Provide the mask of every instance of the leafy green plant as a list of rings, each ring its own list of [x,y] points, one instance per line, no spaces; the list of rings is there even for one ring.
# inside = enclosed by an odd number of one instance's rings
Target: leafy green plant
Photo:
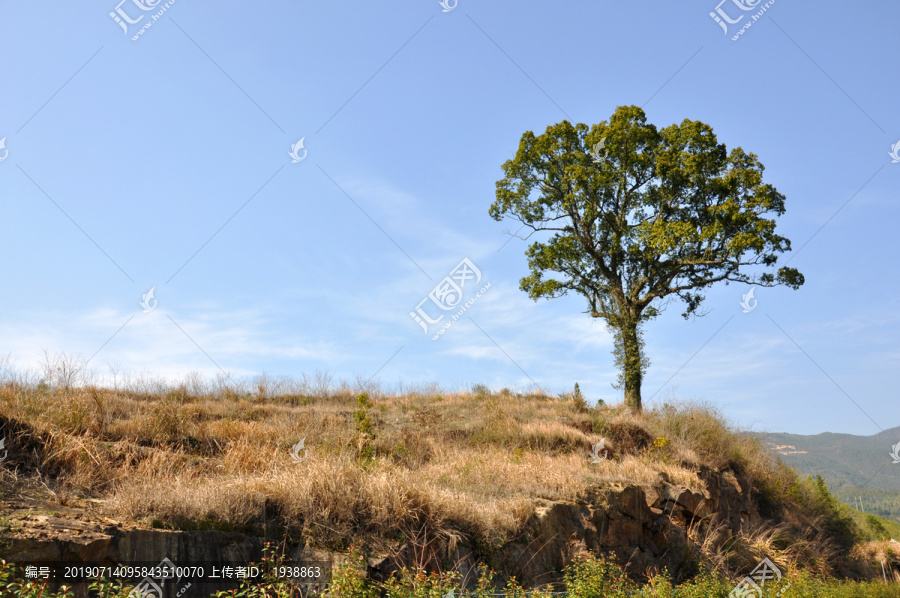
[[[567,589],[571,597],[586,598],[624,598],[632,595],[637,589],[636,585],[627,577],[622,569],[606,557],[591,556],[578,556],[565,570],[565,580]]]
[[[15,565],[4,560],[0,560],[0,597],[5,598],[73,598],[72,590],[67,586],[61,586],[59,592],[52,592],[48,590],[46,581],[24,581],[24,571],[18,570]],[[18,582],[16,577],[23,580]]]
[[[674,597],[681,598],[726,598],[734,587],[733,583],[703,568],[699,574],[689,581],[674,588],[663,582],[658,588],[654,587],[649,596],[664,598]]]
[[[369,582],[361,571],[365,570],[365,561],[360,552],[352,546],[346,560],[335,566],[327,595],[331,597],[362,598],[376,598],[377,594],[376,588],[372,587]]]
[[[409,568],[405,567],[396,572],[388,579],[381,586],[391,598],[441,598],[451,591],[457,589],[459,575],[455,572],[427,572],[422,568]]]
[[[258,565],[261,571],[261,579],[242,579],[238,590],[227,590],[219,591],[214,594],[214,598],[299,598],[302,594],[301,590],[292,583],[289,578],[277,575],[277,569],[288,562],[283,553],[279,553],[274,543],[267,542],[263,548],[264,555],[259,563],[252,563],[252,565]]]
[[[373,405],[366,392],[362,392],[357,397],[356,404],[357,408],[353,413],[353,417],[356,423],[356,430],[361,436],[368,437],[372,437],[372,422],[369,411]]]
[[[127,585],[120,580],[112,581],[102,578],[103,579],[93,581],[89,586],[90,590],[97,593],[97,598],[129,598],[132,590],[133,586]]]

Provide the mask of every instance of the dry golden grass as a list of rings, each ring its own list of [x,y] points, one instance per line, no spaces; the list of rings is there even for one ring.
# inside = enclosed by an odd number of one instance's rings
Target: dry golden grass
[[[867,577],[876,579],[880,577],[884,580],[900,583],[900,544],[888,541],[870,541],[858,545],[854,548],[852,556],[858,561],[869,565],[870,569],[864,572]]]
[[[763,448],[751,438],[734,434],[710,408],[698,405],[667,407],[634,415],[621,407],[585,408],[576,401],[536,394],[525,396],[509,393],[415,393],[372,396],[371,406],[362,410],[349,390],[279,395],[262,388],[253,394],[224,391],[190,395],[183,387],[158,394],[96,388],[55,389],[8,384],[0,388],[0,413],[51,439],[37,468],[56,483],[59,491],[100,499],[110,515],[175,528],[209,527],[253,531],[277,529],[310,535],[327,544],[345,544],[356,538],[413,537],[424,525],[439,535],[472,534],[491,539],[510,539],[521,530],[535,498],[578,500],[591,488],[610,483],[651,484],[664,472],[672,482],[700,490],[703,486],[697,474],[702,467],[731,467],[763,479],[773,468]],[[610,441],[617,457],[592,465],[588,450],[603,436]],[[305,457],[298,463],[291,458],[291,447],[304,437]]]

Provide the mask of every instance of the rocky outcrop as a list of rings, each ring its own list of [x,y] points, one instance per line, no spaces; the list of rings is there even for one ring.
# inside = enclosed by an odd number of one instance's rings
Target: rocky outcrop
[[[477,561],[486,562],[493,568],[530,586],[558,581],[561,570],[579,554],[614,554],[630,573],[640,576],[652,570],[668,569],[672,574],[689,573],[696,564],[689,547],[688,530],[692,529],[706,539],[709,548],[715,549],[735,535],[748,532],[762,524],[749,483],[730,472],[703,470],[698,474],[705,488],[693,489],[673,483],[662,473],[651,485],[613,484],[595,489],[580,501],[535,500],[535,509],[520,537],[495,551],[477,549],[464,543],[456,547],[447,559],[465,575],[474,569]],[[374,566],[375,576],[384,577],[399,565],[395,560],[381,559]],[[473,572],[468,579],[478,577]]]
[[[17,564],[50,565],[89,563],[93,565],[136,564],[153,567],[167,558],[174,566],[211,566],[216,564],[249,565],[262,559],[265,539],[239,533],[211,530],[181,531],[145,529],[96,515],[87,509],[66,507],[42,500],[22,499],[4,503],[4,510],[9,521],[16,521],[5,538],[0,538],[0,557]],[[287,548],[291,562],[330,562],[333,554],[294,545]],[[237,587],[223,579],[221,583],[192,584],[179,598],[210,595],[215,591]],[[86,584],[69,584],[79,598],[87,595]],[[175,596],[182,587],[170,582],[171,594]],[[51,589],[57,589],[60,583],[50,584]]]
[[[730,472],[704,470],[699,473],[705,488],[693,489],[672,483],[663,473],[649,485],[614,484],[592,490],[582,501],[535,500],[535,508],[519,539],[492,550],[475,543],[461,542],[448,557],[464,574],[474,571],[475,562],[486,562],[505,575],[513,575],[525,585],[537,585],[556,580],[564,566],[580,553],[614,553],[629,572],[640,575],[652,568],[667,569],[675,575],[693,565],[687,532],[690,527],[705,535],[713,545],[720,545],[733,536],[762,524],[749,483]],[[159,562],[164,556],[176,563],[195,563],[227,560],[237,562],[260,561],[264,540],[244,534],[215,531],[170,531],[142,529],[48,503],[36,511],[54,513],[17,518],[24,527],[8,539],[0,555],[11,561]],[[371,574],[382,578],[398,565],[396,558],[371,560]],[[335,555],[293,547],[293,559],[330,561]],[[396,554],[406,554],[401,545]]]
[[[530,583],[548,582],[548,572],[558,572],[579,553],[614,553],[629,572],[640,575],[652,568],[659,570],[666,568],[674,574],[692,565],[687,532],[690,527],[708,537],[712,546],[719,546],[733,536],[759,525],[761,520],[752,498],[749,485],[730,472],[701,471],[706,488],[700,491],[673,484],[661,473],[653,485],[614,485],[597,490],[580,502],[539,501],[522,540],[506,545],[501,554],[502,569]]]

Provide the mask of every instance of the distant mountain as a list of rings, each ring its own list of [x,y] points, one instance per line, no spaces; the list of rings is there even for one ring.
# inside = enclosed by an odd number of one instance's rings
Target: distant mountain
[[[820,474],[831,485],[848,485],[853,487],[900,491],[900,464],[894,464],[890,455],[893,445],[900,443],[900,426],[869,436],[860,436],[827,432],[815,435],[803,435],[779,433],[768,433],[760,435],[770,449],[780,456],[782,460],[802,473],[810,475]]]
[[[780,433],[765,433],[759,435],[770,449],[785,463],[791,466],[803,475],[820,475],[839,499],[864,510],[895,518],[900,517],[900,464],[893,463],[891,455],[893,446],[900,443],[900,425],[871,436],[860,436],[827,432],[815,435],[803,435]]]

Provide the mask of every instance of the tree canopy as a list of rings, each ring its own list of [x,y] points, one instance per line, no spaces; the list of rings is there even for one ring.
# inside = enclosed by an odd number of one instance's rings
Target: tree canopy
[[[505,176],[496,183],[496,199],[489,211],[494,219],[512,218],[529,231],[527,238],[540,231],[552,232],[533,241],[526,250],[530,272],[519,284],[534,300],[558,297],[573,291],[586,298],[590,316],[604,319],[616,334],[627,404],[638,411],[641,407],[640,385],[646,365],[640,326],[657,315],[669,300],[678,298],[685,304],[684,318],[697,314],[707,288],[720,281],[769,286],[784,285],[797,289],[805,280],[795,268],[782,267],[773,273],[779,254],[790,250],[790,241],[776,233],[775,217],[785,213],[785,197],[763,179],[764,168],[756,156],[737,147],[729,152],[706,123],[688,120],[660,129],[646,122],[645,112],[637,106],[620,106],[608,120],[592,126],[564,121],[547,127],[545,134],[523,133],[515,157],[502,165]]]

